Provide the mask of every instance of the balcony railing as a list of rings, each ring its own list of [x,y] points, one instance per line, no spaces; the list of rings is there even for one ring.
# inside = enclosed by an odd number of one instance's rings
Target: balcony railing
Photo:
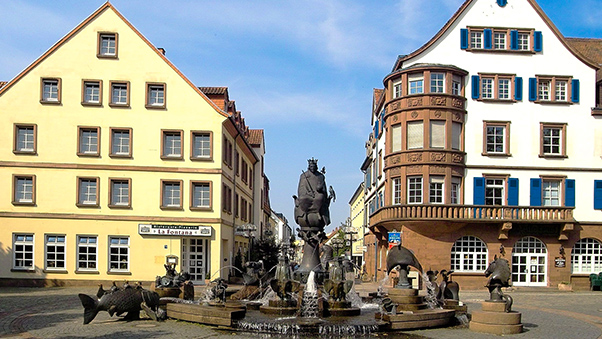
[[[395,205],[382,207],[370,215],[370,225],[376,225],[380,223],[392,221],[432,221],[436,220],[445,221],[486,222],[494,221],[503,222],[526,222],[549,223],[573,222],[573,207],[559,207],[561,206],[547,207],[515,206],[490,206],[468,205]]]

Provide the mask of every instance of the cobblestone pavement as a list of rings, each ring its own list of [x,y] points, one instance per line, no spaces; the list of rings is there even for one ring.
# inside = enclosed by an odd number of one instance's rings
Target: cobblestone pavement
[[[254,338],[271,336],[248,333],[241,333],[231,330],[173,320],[157,322],[147,319],[128,322],[116,317],[110,317],[107,312],[101,312],[89,325],[83,325],[83,308],[77,294],[81,293],[95,295],[97,287],[69,287],[65,288],[0,288],[0,338],[197,338]],[[513,310],[521,312],[524,331],[520,334],[504,336],[510,338],[602,338],[602,292],[564,292],[544,290],[516,290],[508,293],[514,298]],[[490,338],[491,335],[472,332],[465,325],[456,327],[400,332],[378,333],[370,337],[405,338]],[[460,291],[460,299],[468,305],[469,313],[480,308],[480,303],[489,297],[487,291]],[[376,290],[376,286],[366,284],[357,286],[360,295]]]

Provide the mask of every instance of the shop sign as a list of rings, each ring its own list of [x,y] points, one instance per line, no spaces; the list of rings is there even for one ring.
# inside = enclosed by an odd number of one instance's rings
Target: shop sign
[[[566,267],[566,259],[562,257],[556,257],[555,260],[555,267],[558,268],[562,268]]]
[[[177,236],[207,237],[211,236],[212,230],[212,226],[188,225],[173,225],[151,224],[139,224],[139,235],[144,235]]]

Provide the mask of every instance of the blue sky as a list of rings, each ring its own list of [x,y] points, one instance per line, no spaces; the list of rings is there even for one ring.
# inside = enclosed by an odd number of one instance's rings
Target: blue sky
[[[270,180],[272,209],[285,214],[294,229],[292,195],[296,193],[299,175],[307,166],[307,159],[314,157],[327,169],[326,180],[337,192],[337,201],[331,205],[331,224],[327,229],[337,226],[349,215],[349,200],[364,176],[359,169],[365,157],[364,145],[370,132],[370,118],[373,88],[383,88],[382,80],[390,71],[398,55],[408,54],[429,40],[458,9],[465,0],[382,0],[376,1],[342,0],[255,1],[239,0],[193,1],[112,0],[112,4],[153,44],[166,49],[168,58],[197,86],[227,86],[250,128],[264,128],[267,148],[265,171]],[[103,4],[104,0],[56,0],[50,1],[18,0],[2,0],[0,4],[0,80],[10,80]],[[602,38],[602,0],[538,0],[539,4],[563,34],[569,37]]]

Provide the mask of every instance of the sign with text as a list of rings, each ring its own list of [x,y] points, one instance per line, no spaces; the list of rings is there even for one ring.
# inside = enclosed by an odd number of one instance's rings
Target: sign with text
[[[139,235],[149,235],[172,236],[185,236],[206,237],[210,237],[212,233],[212,226],[188,225],[172,225],[150,224],[139,224]]]
[[[388,235],[388,242],[391,243],[400,243],[401,241],[401,233],[399,232],[389,232]]]

